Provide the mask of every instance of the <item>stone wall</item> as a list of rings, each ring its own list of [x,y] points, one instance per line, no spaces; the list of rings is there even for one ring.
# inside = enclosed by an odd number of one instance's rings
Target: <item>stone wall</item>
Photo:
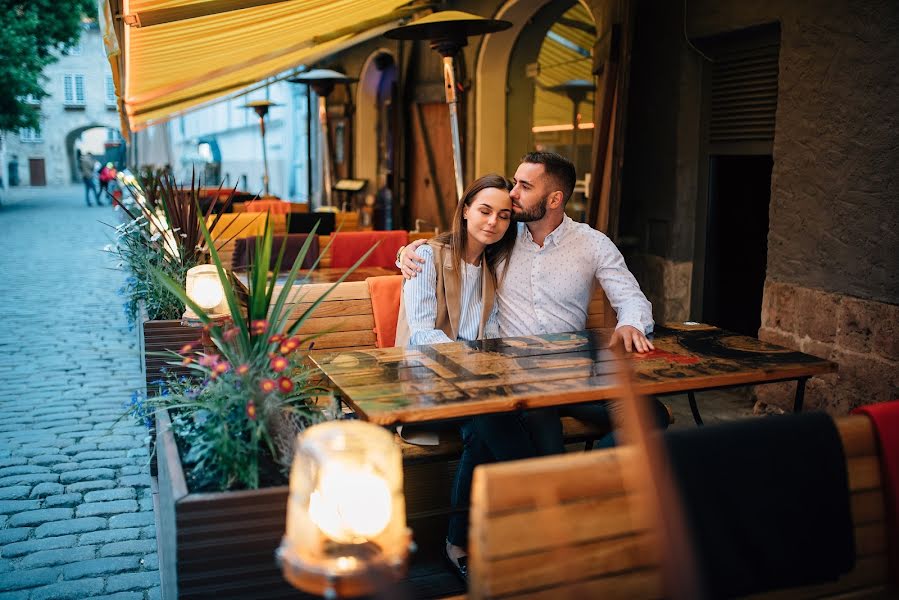
[[[838,373],[810,379],[806,392],[806,407],[823,409],[832,414],[841,415],[862,404],[899,398],[899,306],[792,284],[768,281],[764,291],[762,321],[759,337],[764,341],[781,345],[836,362],[839,366]],[[757,386],[758,410],[764,405],[773,405],[789,411],[792,406],[795,383]]]
[[[689,319],[693,263],[688,261],[675,261],[649,254],[642,254],[628,258],[628,266],[639,282],[644,293],[653,306],[653,317],[656,323],[675,321],[681,322]]]

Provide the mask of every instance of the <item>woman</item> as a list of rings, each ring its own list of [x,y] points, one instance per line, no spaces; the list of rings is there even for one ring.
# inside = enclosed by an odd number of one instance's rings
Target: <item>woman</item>
[[[396,340],[397,346],[441,343],[499,337],[494,299],[497,286],[497,266],[510,255],[516,238],[516,227],[510,227],[512,212],[509,181],[498,175],[487,175],[473,182],[465,192],[455,211],[452,230],[435,238],[419,248],[418,254],[425,259],[419,276],[404,283]],[[461,427],[463,451],[453,484],[451,503],[455,511],[451,517],[446,547],[446,556],[459,576],[467,580],[467,513],[473,470],[479,464],[496,460],[510,460],[535,456],[537,452],[525,427],[518,415],[491,415],[469,419]]]

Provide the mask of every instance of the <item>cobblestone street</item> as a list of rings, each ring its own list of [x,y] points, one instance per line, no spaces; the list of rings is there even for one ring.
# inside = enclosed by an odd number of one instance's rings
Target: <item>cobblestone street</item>
[[[99,598],[122,600],[159,598],[159,576],[145,430],[126,418],[117,421],[133,391],[142,386],[136,333],[129,330],[122,306],[123,299],[116,294],[124,277],[101,248],[111,240],[112,230],[99,222],[116,223],[118,217],[110,207],[85,207],[82,187],[13,189],[0,206],[0,393],[0,600],[27,600]]]

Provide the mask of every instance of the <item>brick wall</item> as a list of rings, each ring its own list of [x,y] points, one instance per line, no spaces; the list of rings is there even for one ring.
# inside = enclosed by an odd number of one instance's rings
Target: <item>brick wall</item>
[[[782,282],[769,281],[765,285],[762,312],[762,326],[759,332],[760,339],[834,361],[839,365],[838,373],[809,380],[806,392],[806,407],[823,409],[834,415],[844,414],[862,404],[899,398],[899,306]],[[756,392],[760,405],[774,405],[790,411],[795,385],[791,383],[756,387]]]

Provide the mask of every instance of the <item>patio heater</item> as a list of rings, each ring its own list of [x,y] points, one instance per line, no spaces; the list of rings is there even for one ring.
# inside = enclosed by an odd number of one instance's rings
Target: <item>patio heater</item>
[[[259,121],[262,143],[263,165],[263,175],[264,197],[270,196],[269,185],[269,174],[267,160],[267,153],[265,139],[265,117],[271,107],[281,105],[267,100],[255,100],[244,105],[244,108],[253,109],[259,117]]]
[[[464,189],[458,109],[458,90],[455,75],[454,58],[462,47],[466,46],[468,37],[501,31],[511,27],[512,23],[507,21],[483,18],[474,14],[458,11],[440,11],[406,25],[389,30],[384,34],[387,38],[401,40],[429,41],[431,48],[439,53],[443,58],[443,71],[445,86],[446,101],[449,107],[454,168],[457,199],[461,199]]]
[[[329,145],[329,132],[327,118],[327,97],[333,90],[335,85],[339,83],[349,84],[358,80],[335,71],[326,69],[314,69],[289,80],[293,83],[299,83],[311,86],[318,97],[318,112],[320,128],[320,144],[322,160],[322,180],[323,192],[322,205],[331,206],[332,194],[332,157]]]
[[[560,84],[544,88],[548,91],[567,96],[573,102],[572,123],[572,131],[571,146],[569,155],[569,159],[576,164],[577,140],[578,129],[580,124],[579,113],[579,104],[585,100],[587,94],[595,90],[595,86],[592,82],[585,80],[569,80]]]

